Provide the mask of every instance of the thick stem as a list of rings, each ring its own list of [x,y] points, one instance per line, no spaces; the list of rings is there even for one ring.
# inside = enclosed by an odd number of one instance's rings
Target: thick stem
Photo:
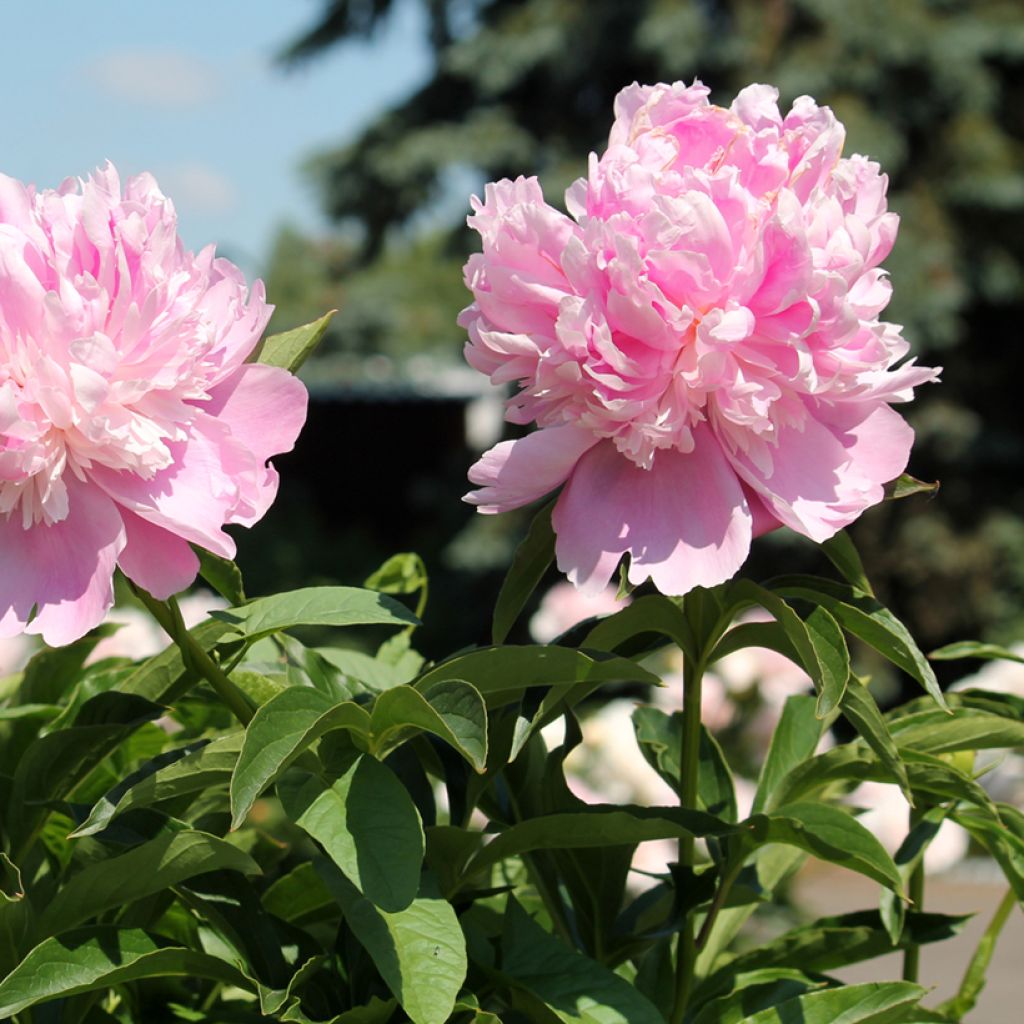
[[[908,895],[914,910],[919,913],[923,910],[925,887],[925,878],[924,857],[922,856],[910,876],[908,884]],[[918,982],[920,966],[920,944],[912,943],[905,950],[902,976],[904,981]]]
[[[704,668],[703,660],[695,663],[684,658],[682,743],[680,753],[679,799],[681,808],[687,810],[696,809],[697,803],[701,718],[701,693]],[[693,913],[687,915],[679,935],[676,959],[675,997],[670,1024],[681,1024],[692,991],[698,950]],[[694,863],[695,839],[691,836],[679,839],[679,863],[681,867],[692,867]]]
[[[173,597],[165,602],[159,601],[141,588],[133,585],[133,591],[180,649],[184,664],[206,680],[243,726],[248,724],[255,712],[244,695],[230,680],[224,671],[197,642],[185,626],[179,607]]]

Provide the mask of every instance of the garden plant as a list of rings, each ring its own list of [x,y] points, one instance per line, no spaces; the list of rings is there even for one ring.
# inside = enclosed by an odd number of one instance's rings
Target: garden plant
[[[882,264],[897,237],[882,171],[867,156],[843,155],[844,131],[829,109],[803,96],[783,115],[774,88],[754,84],[720,108],[700,83],[626,87],[617,98],[608,144],[556,210],[533,177],[491,183],[469,217],[482,245],[466,266],[468,362],[508,390],[506,420],[522,430],[478,459],[467,500],[488,515],[538,503],[479,645],[427,661],[417,650],[417,627],[461,610],[428,602],[428,568],[415,553],[395,554],[360,587],[311,587],[249,599],[226,526],[258,527],[279,486],[268,460],[297,444],[308,400],[297,372],[331,319],[261,339],[271,308],[230,262],[180,244],[173,207],[146,174],[122,183],[111,165],[51,192],[0,179],[0,638],[41,637],[28,664],[0,680],[0,1018],[27,1024],[202,1022],[717,1024],[918,1024],[969,1020],[1001,929],[1024,895],[1024,812],[986,789],[987,751],[1024,748],[1024,698],[975,687],[942,693],[929,659],[1021,659],[1006,649],[967,641],[925,655],[897,617],[877,599],[845,527],[882,500],[922,500],[936,489],[905,474],[914,434],[894,407],[940,374],[914,362],[897,326],[879,319],[891,292]],[[938,1000],[919,982],[921,960],[966,920],[929,910],[924,858],[945,821],[957,823],[1005,875],[1006,894],[950,999]],[[702,715],[702,687],[719,664],[750,648],[788,659],[809,681],[784,701],[749,798],[739,799],[735,758]],[[634,743],[669,800],[653,804],[584,799],[568,768],[590,717],[625,695],[633,704]],[[552,564],[585,596],[618,587],[619,605],[541,644],[505,642]],[[782,913],[790,881],[809,859],[865,876],[878,893],[863,909],[799,923]],[[753,580],[742,573],[752,543],[773,530],[792,530],[820,546],[832,573]],[[862,822],[849,794],[868,781],[903,795],[907,827],[894,853]],[[147,658],[113,653],[115,593],[152,617],[169,643]],[[918,697],[883,711],[862,666],[886,663],[916,682]],[[899,951],[898,976],[854,985],[837,977],[847,965]],[[220,604],[190,628],[177,598],[201,576]],[[677,709],[657,698],[669,663],[682,677]],[[668,840],[674,854],[652,872],[638,854]]]

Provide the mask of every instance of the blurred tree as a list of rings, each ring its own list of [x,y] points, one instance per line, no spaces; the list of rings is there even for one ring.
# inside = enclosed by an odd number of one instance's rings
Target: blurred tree
[[[804,92],[831,106],[848,128],[847,153],[862,151],[879,160],[891,177],[891,205],[903,216],[900,237],[888,262],[896,292],[886,318],[902,323],[920,356],[947,366],[941,387],[925,388],[911,415],[920,436],[911,470],[943,481],[940,499],[870,513],[856,530],[883,593],[905,611],[926,645],[978,633],[1002,640],[1024,637],[1024,439],[1019,428],[1024,352],[1018,337],[1024,306],[1024,18],[1019,0],[518,0],[324,0],[320,19],[281,55],[286,66],[309,60],[344,39],[369,38],[402,3],[420,3],[434,54],[433,74],[412,96],[381,115],[350,143],[312,158],[308,168],[321,189],[325,209],[353,239],[344,301],[347,347],[401,353],[406,345],[458,353],[462,343],[451,321],[465,300],[455,268],[473,243],[460,222],[417,242],[415,227],[460,182],[537,173],[556,206],[563,188],[584,170],[587,151],[603,148],[616,92],[628,82],[701,78],[724,104],[746,83],[763,80],[779,86],[783,105]],[[284,236],[274,257],[288,281],[302,261],[289,260]],[[783,543],[787,567],[809,557]]]

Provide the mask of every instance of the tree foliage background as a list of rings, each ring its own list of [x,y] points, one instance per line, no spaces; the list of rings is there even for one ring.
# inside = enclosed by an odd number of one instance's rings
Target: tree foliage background
[[[945,366],[943,384],[923,389],[909,416],[919,435],[911,472],[942,483],[941,495],[872,511],[854,531],[881,594],[902,612],[925,647],[978,635],[1003,642],[1024,639],[1024,436],[1020,429],[1024,356],[1020,336],[1024,306],[1024,13],[1013,0],[325,0],[308,31],[281,53],[285,67],[332,57],[332,47],[346,39],[370,39],[403,3],[419,3],[434,56],[433,74],[419,89],[340,148],[311,156],[307,169],[339,233],[328,240],[282,232],[269,262],[268,287],[279,308],[277,328],[304,322],[328,305],[340,308],[321,368],[374,352],[398,363],[418,353],[452,364],[461,358],[462,337],[453,320],[466,300],[460,266],[475,242],[464,226],[465,207],[447,219],[453,197],[497,177],[539,173],[549,202],[561,207],[564,188],[585,170],[587,152],[604,148],[616,92],[627,83],[699,78],[712,88],[712,101],[727,105],[742,86],[757,80],[777,85],[783,109],[803,92],[832,107],[849,132],[846,153],[863,152],[880,161],[890,177],[890,204],[903,218],[896,249],[888,261],[895,295],[885,317],[901,324],[922,361]],[[803,567],[811,551],[782,536],[762,546],[754,571]]]

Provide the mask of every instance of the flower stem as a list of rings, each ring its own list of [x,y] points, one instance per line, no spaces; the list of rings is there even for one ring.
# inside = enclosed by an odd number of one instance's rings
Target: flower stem
[[[210,655],[196,641],[185,625],[176,599],[172,597],[166,601],[160,601],[141,588],[133,585],[132,590],[180,649],[184,665],[206,680],[243,726],[248,724],[255,713],[247,699]]]
[[[923,910],[923,906],[925,887],[925,875],[924,860],[922,856],[910,876],[908,883],[908,895],[914,910],[919,913]],[[902,976],[904,981],[917,982],[920,968],[920,945],[916,943],[910,943],[905,950]]]
[[[701,721],[701,694],[704,665],[703,659],[695,663],[684,657],[683,691],[683,720],[680,758],[679,801],[684,810],[696,809],[697,801]],[[676,963],[675,997],[670,1024],[681,1024],[692,989],[698,950],[694,917],[691,912],[685,919],[678,939]],[[695,839],[691,836],[679,839],[678,861],[681,867],[692,867],[694,863]]]

